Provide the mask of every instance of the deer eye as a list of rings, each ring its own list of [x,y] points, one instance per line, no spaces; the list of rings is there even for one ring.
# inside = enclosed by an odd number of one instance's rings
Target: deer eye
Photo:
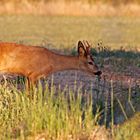
[[[88,64],[93,65],[93,63],[92,62],[88,62]]]

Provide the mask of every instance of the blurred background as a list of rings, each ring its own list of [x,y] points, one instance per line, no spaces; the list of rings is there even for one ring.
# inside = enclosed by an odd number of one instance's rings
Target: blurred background
[[[102,42],[106,45],[116,49],[121,47],[130,48],[139,48],[140,40],[140,0],[0,0],[0,40],[8,42],[18,42],[26,44],[37,45],[47,44],[59,49],[65,48],[69,48],[74,47],[78,40],[82,39],[88,39],[94,47],[98,42]]]
[[[36,14],[55,15],[75,15],[73,16],[80,15],[102,16],[124,15],[140,15],[140,7],[139,9],[140,0],[1,0],[0,3],[0,12],[3,13],[12,13],[21,14],[19,13],[28,14]]]

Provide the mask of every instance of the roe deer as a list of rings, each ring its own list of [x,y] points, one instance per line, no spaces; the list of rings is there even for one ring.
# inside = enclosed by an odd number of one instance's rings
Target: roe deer
[[[0,43],[0,72],[5,73],[9,73],[22,75],[26,77],[27,77],[26,88],[28,89],[33,84],[41,77],[47,76],[52,73],[59,71],[66,70],[79,70],[84,71],[90,74],[97,75],[101,75],[101,70],[100,72],[92,57],[90,53],[90,46],[88,42],[82,41],[84,42],[79,41],[78,44],[78,55],[76,56],[70,56],[62,55],[55,53],[51,51],[46,48],[35,46],[29,46],[21,45],[13,43]]]

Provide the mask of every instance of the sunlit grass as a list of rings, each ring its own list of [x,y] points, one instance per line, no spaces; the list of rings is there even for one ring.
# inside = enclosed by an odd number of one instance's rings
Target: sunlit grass
[[[87,92],[83,92],[79,86],[77,90],[77,92],[73,92],[67,85],[63,90],[60,86],[55,87],[52,80],[52,83],[50,87],[46,82],[43,89],[40,82],[37,89],[35,87],[30,97],[26,95],[25,89],[17,90],[16,84],[21,84],[16,82],[10,84],[6,80],[0,86],[0,123],[1,121],[0,130],[0,139],[10,139],[14,138],[21,139],[28,139],[26,138],[34,139],[39,136],[42,136],[48,139],[71,139],[69,138],[77,139],[80,137],[84,137],[89,138],[94,132],[96,137],[96,131],[100,124],[104,125],[109,128],[114,139],[121,140],[121,136],[122,137],[127,140],[127,137],[129,137],[127,128],[125,130],[125,125],[121,125],[121,130],[119,130],[120,127],[116,127],[114,123],[116,118],[116,113],[120,107],[120,109],[126,120],[128,120],[127,114],[131,113],[129,111],[128,113],[125,105],[126,103],[131,104],[131,112],[135,113],[135,107],[132,102],[131,98],[132,90],[131,86],[126,90],[126,94],[128,94],[128,99],[120,99],[116,97],[115,92],[116,92],[115,88],[114,81],[110,81],[110,85],[111,91],[104,91],[98,84],[93,86],[97,86],[98,90],[98,97],[96,102],[94,97],[95,95],[92,90]],[[111,92],[111,101],[100,99],[104,94],[104,92]],[[135,129],[132,123],[132,130],[131,137],[137,138],[138,134],[137,129],[135,135]],[[104,118],[104,123],[101,123],[101,118]],[[110,115],[111,117],[110,124],[108,121]],[[112,108],[108,108],[108,104],[110,104]],[[110,109],[110,114],[107,113]],[[116,105],[116,98],[118,103]],[[23,83],[25,82],[18,80]],[[108,131],[107,129],[103,131]]]
[[[140,132],[139,134],[140,130],[140,113],[138,113],[140,112],[136,113],[134,117],[127,121],[122,125],[118,126],[116,129],[115,136],[115,140],[139,140],[140,136]]]
[[[76,95],[70,90],[66,88],[62,91],[57,90],[57,94],[55,87],[53,84],[49,90],[47,84],[45,90],[42,94],[42,88],[40,84],[38,89],[34,88],[32,99],[29,98],[24,91],[22,92],[17,90],[15,87],[11,88],[6,87],[6,85],[1,85],[0,88],[0,131],[0,138],[3,139],[22,138],[26,138],[30,136],[35,137],[37,134],[45,132],[45,136],[50,139],[62,139],[60,138],[66,139],[69,137],[77,138],[81,135],[85,133],[88,135],[92,132],[95,126],[98,122],[100,116],[100,112],[96,112],[93,116],[93,106],[92,93],[86,94],[87,102],[82,102],[83,98],[80,89]]]
[[[136,82],[134,87],[131,87],[131,83],[126,87],[121,83],[125,81],[118,81],[117,86],[114,81],[110,81],[104,80],[105,83],[102,87],[97,84],[94,91],[98,98],[97,100],[93,99],[93,95],[92,91],[87,94],[83,93],[79,88],[78,93],[74,92],[67,87],[63,90],[60,88],[56,88],[53,84],[50,88],[46,83],[44,92],[40,84],[39,88],[34,90],[32,99],[28,98],[24,90],[18,90],[15,85],[6,83],[0,85],[0,139],[13,139],[11,138],[24,139],[31,137],[33,140],[38,134],[42,134],[49,139],[62,139],[79,138],[79,136],[84,135],[89,136],[98,124],[98,120],[104,116],[104,122],[102,125],[109,127],[111,121],[111,127],[114,138],[118,140],[124,139],[126,140],[139,138],[139,113],[138,115],[140,96],[139,98],[140,88]],[[68,17],[62,16],[58,17],[22,15],[18,16],[10,15],[4,16],[0,16],[0,35],[1,41],[14,42],[25,44],[38,45],[42,45],[49,48],[65,49],[65,53],[74,55],[78,52],[76,47],[71,52],[71,48],[75,47],[78,40],[86,39],[91,42],[94,49],[91,50],[95,60],[102,70],[107,66],[109,66],[113,72],[117,72],[118,74],[127,74],[133,78],[138,78],[138,70],[140,67],[140,53],[135,48],[136,46],[139,50],[140,38],[140,29],[139,31],[140,20],[135,18],[122,17],[116,18],[80,17]],[[128,120],[123,125],[116,127],[114,123],[121,113],[125,120]],[[130,116],[134,115],[134,112],[138,114],[136,118],[129,121]],[[107,94],[107,99],[103,101],[103,95]],[[111,103],[111,108],[107,108],[110,101]],[[109,99],[109,93],[111,93],[111,102]],[[121,97],[115,97],[118,92]],[[121,50],[113,50],[112,48],[117,49],[121,47]],[[97,104],[96,110],[93,105],[93,103],[96,107],[96,102]],[[102,41],[102,45],[98,43]],[[107,47],[111,45],[111,49]],[[112,118],[109,120],[110,114]],[[97,50],[101,48],[103,50]],[[15,84],[19,81],[15,81]]]
[[[111,46],[111,48],[119,49],[121,47],[133,49],[138,48],[140,43],[140,32],[139,25],[140,27],[140,22],[139,18],[125,17],[116,17],[118,18],[109,17],[103,18],[105,17],[75,17],[69,16],[71,17],[63,16],[43,16],[21,15],[17,16],[13,15],[1,15],[0,18],[0,39],[1,41],[16,42],[25,44],[38,45],[43,45],[46,47],[61,49],[68,48],[70,49],[76,46],[78,40],[82,40],[87,39],[91,44],[92,42],[92,47],[96,47],[99,41],[102,41],[107,46]]]

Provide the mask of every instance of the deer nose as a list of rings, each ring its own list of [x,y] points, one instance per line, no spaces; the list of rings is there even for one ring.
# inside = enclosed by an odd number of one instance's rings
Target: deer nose
[[[98,71],[93,74],[100,76],[102,73],[101,71]]]

